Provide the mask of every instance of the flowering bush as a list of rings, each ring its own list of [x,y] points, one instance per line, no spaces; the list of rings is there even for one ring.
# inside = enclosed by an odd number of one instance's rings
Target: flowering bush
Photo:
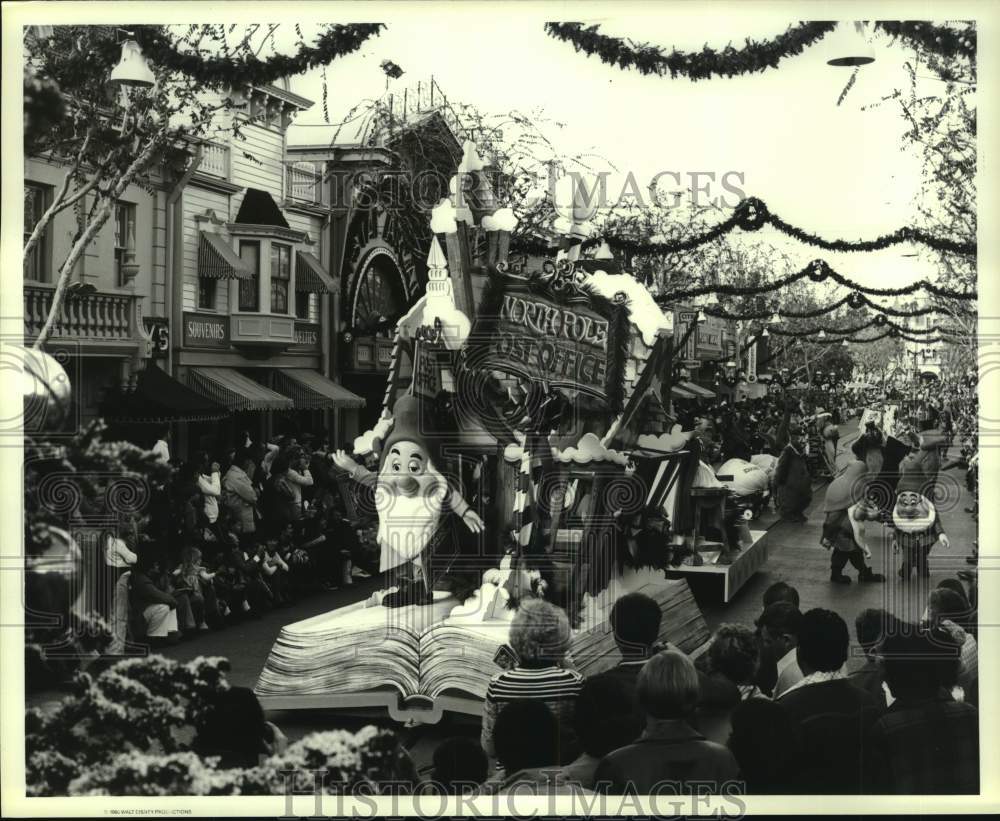
[[[417,781],[413,763],[392,732],[368,726],[356,734],[341,730],[315,733],[289,746],[286,751],[247,769],[218,769],[218,758],[201,758],[191,750],[195,728],[214,694],[229,687],[225,675],[229,663],[223,658],[200,658],[183,665],[160,656],[122,660],[96,677],[81,672],[73,680],[74,693],[51,711],[29,710],[26,715],[27,788],[30,796],[89,795],[284,795],[292,772],[293,787],[313,790],[313,770],[327,769],[326,792],[351,792],[362,784],[376,787],[382,781]]]

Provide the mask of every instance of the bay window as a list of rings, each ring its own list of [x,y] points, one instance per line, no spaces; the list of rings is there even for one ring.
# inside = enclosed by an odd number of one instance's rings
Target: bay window
[[[270,287],[271,296],[270,309],[272,313],[289,313],[288,299],[291,276],[291,246],[272,242],[270,250]]]
[[[238,305],[240,311],[256,312],[260,310],[260,243],[256,241],[241,241],[240,246],[240,256],[254,274],[249,278],[239,279],[239,292]]]

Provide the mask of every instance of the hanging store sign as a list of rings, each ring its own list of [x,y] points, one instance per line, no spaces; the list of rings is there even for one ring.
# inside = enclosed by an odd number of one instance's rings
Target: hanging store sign
[[[321,341],[320,325],[317,323],[301,322],[296,322],[294,326],[294,344],[288,349],[295,351],[320,351]]]

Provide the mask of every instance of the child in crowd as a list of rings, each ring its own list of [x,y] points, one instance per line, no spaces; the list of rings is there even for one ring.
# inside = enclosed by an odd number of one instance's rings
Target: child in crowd
[[[217,619],[217,604],[212,582],[215,576],[201,565],[202,552],[197,547],[188,547],[181,550],[181,562],[172,572],[177,592],[187,593],[197,630],[205,631],[209,629],[207,619]]]

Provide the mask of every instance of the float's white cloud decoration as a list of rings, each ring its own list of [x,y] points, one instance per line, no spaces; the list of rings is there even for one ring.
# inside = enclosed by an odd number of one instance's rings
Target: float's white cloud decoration
[[[388,416],[382,416],[372,429],[355,438],[354,443],[354,453],[357,455],[366,455],[372,453],[375,448],[375,440],[378,439],[384,441],[393,427],[393,418]]]
[[[684,449],[693,435],[694,431],[681,431],[679,425],[675,425],[670,432],[657,435],[643,434],[639,436],[636,443],[638,448],[662,452],[674,452]]]
[[[606,448],[594,433],[588,432],[582,436],[576,447],[570,447],[563,450],[554,452],[554,458],[558,461],[564,463],[588,464],[595,461],[616,463],[623,466],[628,463],[628,457],[623,453]]]
[[[504,231],[513,232],[517,226],[518,220],[510,207],[498,209],[494,214],[484,216],[482,222],[482,228],[487,231]]]
[[[456,209],[449,199],[445,198],[436,206],[432,210],[430,224],[431,231],[436,234],[457,233]]]

